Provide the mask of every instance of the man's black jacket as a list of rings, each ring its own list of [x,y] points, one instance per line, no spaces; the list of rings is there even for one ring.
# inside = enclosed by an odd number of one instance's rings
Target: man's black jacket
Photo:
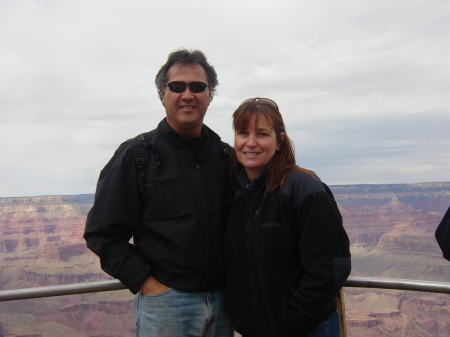
[[[204,125],[202,132],[203,146],[193,145],[193,140],[182,136],[171,129],[164,119],[156,129],[148,133],[146,145],[149,149],[149,158],[145,170],[143,193],[139,192],[138,169],[136,165],[136,139],[128,140],[122,144],[100,174],[93,207],[88,214],[84,236],[90,249],[100,257],[101,267],[105,272],[121,281],[131,292],[136,293],[143,282],[152,275],[160,282],[172,288],[187,291],[212,291],[223,287],[224,270],[223,261],[223,234],[227,216],[227,171],[229,146],[221,141],[218,135]]]

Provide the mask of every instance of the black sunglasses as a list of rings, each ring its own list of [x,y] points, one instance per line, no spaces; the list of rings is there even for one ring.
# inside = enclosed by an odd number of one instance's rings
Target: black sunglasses
[[[203,82],[197,81],[186,83],[187,82],[178,81],[174,81],[166,84],[172,92],[177,93],[182,93],[186,90],[187,86],[189,86],[189,90],[193,93],[200,93],[204,91],[209,85],[209,84]]]
[[[239,107],[247,103],[252,102],[256,102],[261,103],[268,104],[273,107],[274,107],[278,110],[279,110],[278,105],[272,100],[268,98],[254,97],[256,98],[251,98],[243,101],[240,105]]]

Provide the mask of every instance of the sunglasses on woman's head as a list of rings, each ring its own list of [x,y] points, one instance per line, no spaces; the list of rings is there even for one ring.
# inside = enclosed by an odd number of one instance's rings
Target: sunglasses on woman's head
[[[189,87],[189,90],[193,93],[200,93],[204,91],[209,84],[203,82],[197,81],[186,83],[187,82],[177,81],[173,81],[166,84],[172,92],[177,93],[182,93],[187,89],[185,88]]]
[[[272,100],[268,98],[254,97],[256,98],[251,98],[243,101],[240,105],[241,106],[247,103],[252,102],[256,102],[261,103],[268,104],[273,107],[274,107],[278,110],[279,110],[278,105]]]

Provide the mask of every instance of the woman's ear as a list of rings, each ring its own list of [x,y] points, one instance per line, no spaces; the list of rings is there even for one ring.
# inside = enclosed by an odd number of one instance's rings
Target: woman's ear
[[[280,135],[281,142],[283,142],[285,138],[285,133],[283,132],[281,132]],[[279,150],[281,145],[279,141],[277,144],[276,150]]]
[[[280,135],[281,143],[284,141],[285,135],[283,131],[281,134],[280,132]],[[280,151],[281,144],[280,143],[280,142],[277,142],[277,146],[276,146],[275,150]]]

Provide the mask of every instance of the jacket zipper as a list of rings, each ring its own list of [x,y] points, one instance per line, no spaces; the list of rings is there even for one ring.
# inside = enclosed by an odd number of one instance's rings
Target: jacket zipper
[[[206,233],[206,246],[205,244],[206,250],[205,254],[206,256],[206,266],[207,264],[206,272],[207,274],[205,278],[203,286],[205,287],[208,285],[210,277],[209,271],[210,263],[211,256],[208,248],[210,244],[209,239],[210,234],[209,232],[209,228],[207,225],[205,229]],[[200,159],[204,156],[212,149],[213,145],[212,144],[209,148],[205,149],[201,155],[197,158],[194,150],[192,147],[191,149],[195,164],[195,167],[197,171],[201,171],[201,166],[199,165]],[[199,183],[201,190],[200,189],[201,195],[201,199],[203,204],[203,208],[206,209],[205,198],[205,196],[203,192],[203,187],[202,183]],[[204,220],[205,223],[207,223],[206,214],[204,214],[205,219]],[[199,180],[203,181],[203,177],[201,175]]]
[[[251,257],[252,256],[251,252],[256,249],[256,224],[259,216],[260,206],[256,211],[253,217],[253,220],[251,224],[249,224],[248,242],[247,246],[248,250],[248,267],[249,271],[248,271],[250,278],[250,284],[254,283],[253,280],[253,275],[251,271],[252,262]],[[255,294],[254,294],[253,287],[250,287],[251,295],[252,312],[253,330],[258,333],[258,328],[257,317],[254,313],[257,311],[258,307]]]

